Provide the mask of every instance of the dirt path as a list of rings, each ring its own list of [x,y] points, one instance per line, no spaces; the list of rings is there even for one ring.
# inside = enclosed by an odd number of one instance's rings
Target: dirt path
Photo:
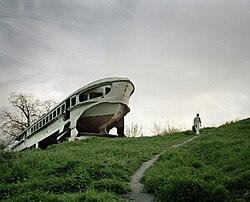
[[[159,156],[167,151],[167,149],[165,150],[159,154],[154,156],[148,161],[143,163],[140,167],[134,174],[129,184],[130,193],[129,191],[129,193],[122,196],[121,197],[121,198],[127,200],[125,201],[144,202],[153,202],[154,200],[154,196],[148,193],[143,192],[144,185],[140,182],[146,170],[154,163],[158,160]],[[187,140],[182,143],[170,146],[172,147],[170,148],[176,148],[185,144],[191,141],[196,138],[198,137],[196,136],[193,137]]]

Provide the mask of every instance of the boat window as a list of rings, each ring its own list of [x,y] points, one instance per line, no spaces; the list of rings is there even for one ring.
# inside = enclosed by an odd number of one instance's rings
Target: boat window
[[[26,138],[27,136],[27,132],[26,130],[23,134],[23,138]]]
[[[105,95],[109,93],[111,89],[111,87],[105,87]]]
[[[90,99],[99,97],[103,96],[103,93],[95,92],[91,92],[89,95]]]
[[[76,97],[72,97],[74,98],[71,98],[71,106],[75,106],[76,104]]]
[[[25,137],[25,135],[23,133],[21,136],[21,139],[24,139]]]
[[[82,102],[86,101],[90,99],[101,97],[109,93],[111,89],[111,85],[106,85],[104,86],[98,87],[85,92],[80,93],[79,96],[79,101]]]
[[[60,115],[60,108],[58,108],[57,111],[57,115]]]
[[[54,111],[53,114],[53,118],[57,117],[56,116],[56,111]]]
[[[61,107],[62,111],[62,113],[65,113],[65,105],[64,103]]]
[[[49,117],[49,120],[52,120],[52,112]]]
[[[48,123],[49,117],[47,115],[46,119],[46,123]]]
[[[88,94],[86,93],[81,93],[79,96],[79,100],[80,102],[84,102],[84,101],[88,100]]]
[[[43,119],[43,125],[45,125],[45,119]]]

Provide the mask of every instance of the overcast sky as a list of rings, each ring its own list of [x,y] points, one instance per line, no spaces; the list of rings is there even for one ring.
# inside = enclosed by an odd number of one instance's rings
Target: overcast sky
[[[136,123],[143,126],[144,133],[149,134],[153,123],[162,123],[166,120],[170,120],[183,127],[190,127],[197,112],[201,115],[203,126],[216,126],[236,118],[243,118],[250,117],[250,1],[244,0],[99,0],[0,0],[0,107],[7,105],[9,94],[14,91],[34,94],[38,98],[43,100],[50,98],[60,102],[75,90],[88,83],[108,76],[127,77],[135,84],[136,90],[130,100],[131,112],[125,117],[126,124]]]

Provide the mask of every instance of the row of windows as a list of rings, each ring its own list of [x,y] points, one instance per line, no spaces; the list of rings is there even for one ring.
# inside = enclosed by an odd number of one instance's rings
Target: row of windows
[[[109,86],[99,87],[101,88],[96,88],[96,89],[85,92],[83,92],[76,96],[71,98],[71,107],[76,105],[77,103],[77,97],[79,102],[83,102],[88,100],[91,99],[101,97],[109,93],[111,88],[110,89],[110,84]]]
[[[39,121],[34,125],[31,127],[30,132],[32,133],[39,129],[45,125],[52,120],[60,115],[64,114],[65,112],[65,104],[62,104],[62,105],[58,107],[58,108],[54,110],[45,117]]]
[[[70,99],[70,107],[71,107],[75,106],[78,102],[82,102],[86,101],[90,99],[97,98],[105,95],[109,93],[111,88],[110,85],[105,86],[101,87],[85,92],[83,92],[75,96]],[[49,122],[59,116],[66,113],[66,107],[65,103],[63,104],[51,112],[42,119],[32,126],[30,130],[30,133],[32,133],[38,130],[48,123]],[[67,104],[67,101],[66,102]]]

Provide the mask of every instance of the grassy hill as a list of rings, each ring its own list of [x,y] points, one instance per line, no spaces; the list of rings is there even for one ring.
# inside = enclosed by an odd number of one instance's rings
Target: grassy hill
[[[250,154],[250,118],[239,122],[227,124],[217,128],[211,128],[203,129],[200,136],[193,141],[177,149],[171,149],[162,155],[153,167],[148,170],[143,178],[147,191],[155,194],[160,201],[250,201],[250,162],[249,158]]]
[[[67,142],[51,146],[46,150],[34,149],[34,150],[15,153],[0,153],[0,201],[54,201],[68,202],[87,201],[119,201],[118,194],[128,193],[128,183],[133,173],[141,164],[155,154],[159,153],[174,144],[178,144],[192,137],[192,132],[184,132],[173,135],[152,137],[112,139],[104,138],[90,138],[82,141],[72,142]],[[148,191],[154,193],[161,201],[185,201],[197,199],[202,201],[235,200],[243,201],[249,199],[249,150],[250,118],[239,122],[225,125],[218,128],[203,129],[199,137],[180,148],[170,149],[160,157],[158,161],[146,174],[143,180]]]

